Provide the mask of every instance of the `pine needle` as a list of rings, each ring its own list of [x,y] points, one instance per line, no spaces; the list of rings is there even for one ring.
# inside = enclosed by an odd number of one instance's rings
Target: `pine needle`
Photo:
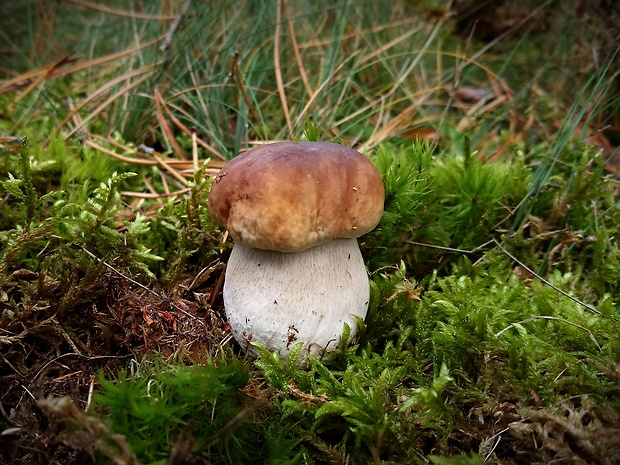
[[[274,69],[278,91],[282,105],[282,109],[287,124],[289,135],[292,138],[294,134],[293,127],[291,120],[285,92],[283,82],[280,61],[280,36],[282,1],[284,0],[278,0],[277,5],[276,24],[274,36]]]

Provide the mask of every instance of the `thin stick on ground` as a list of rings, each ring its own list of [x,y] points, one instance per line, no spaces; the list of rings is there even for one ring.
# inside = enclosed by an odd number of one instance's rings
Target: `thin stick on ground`
[[[192,143],[192,158],[194,171],[198,171],[198,157],[197,140],[197,136],[195,128],[192,131],[191,135]]]
[[[164,40],[161,44],[159,48],[159,52],[164,52],[170,47],[174,35],[188,11],[192,0],[186,0],[184,4],[182,5],[181,10],[177,16],[176,16],[167,33]]]
[[[160,297],[160,295],[151,289],[126,275],[115,268],[95,255],[84,247],[80,246],[83,251],[92,258],[103,264],[105,266],[112,271],[116,273],[123,278],[127,280],[145,290],[155,296]]]
[[[577,299],[548,281],[528,267],[509,252],[495,239],[492,241],[508,256],[527,271],[537,278],[542,282],[576,303],[593,312],[599,315],[602,315],[602,313],[593,307]]]
[[[562,318],[546,315],[538,315],[520,321],[516,323],[512,323],[507,327],[495,334],[495,337],[498,337],[510,329],[515,327],[516,324],[520,325],[542,319],[558,321],[563,322],[570,325],[578,328],[588,333],[590,338],[596,346],[599,351],[603,351],[601,347],[591,331],[588,329],[582,326]]]

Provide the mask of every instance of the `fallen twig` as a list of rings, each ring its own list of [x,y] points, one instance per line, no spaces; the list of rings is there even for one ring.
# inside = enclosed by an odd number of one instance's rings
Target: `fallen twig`
[[[552,284],[541,276],[536,273],[520,261],[513,255],[506,250],[496,239],[493,239],[493,242],[508,256],[527,271],[544,283],[571,300],[577,303],[587,309],[599,315],[602,315],[602,313],[596,309],[582,302],[561,289],[556,286]]]
[[[187,13],[192,0],[186,0],[182,7],[180,12],[176,16],[169,29],[163,41],[159,47],[159,52],[165,52],[169,47],[171,45],[174,34],[180,25],[184,17]]]
[[[80,247],[83,251],[92,258],[98,261],[111,270],[119,275],[123,278],[142,288],[148,292],[158,297],[161,297],[157,293],[146,286],[134,280],[113,267],[109,264],[102,260],[82,246]]]
[[[510,329],[515,327],[518,323],[519,325],[534,321],[541,319],[550,320],[560,321],[568,324],[583,330],[583,331],[587,332],[590,338],[594,343],[599,351],[603,351],[601,347],[590,330],[582,326],[562,318],[546,315],[537,315],[520,321],[516,323],[511,324],[497,333],[495,335],[496,339],[498,337]]]

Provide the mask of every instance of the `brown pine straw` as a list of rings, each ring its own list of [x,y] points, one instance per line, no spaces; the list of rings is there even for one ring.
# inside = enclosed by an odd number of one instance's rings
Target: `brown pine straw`
[[[162,107],[165,112],[172,122],[188,136],[193,137],[195,131],[191,130],[180,121],[170,110],[167,103],[162,100]],[[199,145],[221,160],[226,162],[226,158],[218,151],[210,145],[203,140],[196,134],[196,141],[198,145]]]
[[[46,79],[50,79],[53,77],[59,77],[67,75],[112,61],[130,55],[159,42],[164,36],[162,36],[143,44],[122,51],[87,61],[78,62],[79,57],[72,58],[67,56],[53,64],[49,64],[21,74],[11,79],[0,84],[0,94],[10,92],[24,86],[24,83],[30,82],[39,78],[41,74],[45,75]],[[72,63],[77,61],[74,65],[61,69],[64,64]],[[17,98],[24,98],[23,93]]]
[[[260,120],[256,111],[250,100],[248,95],[245,89],[244,82],[239,68],[238,61],[239,53],[235,52],[233,59],[233,62],[231,66],[231,78],[236,82],[239,89],[246,105],[247,106],[253,120],[257,123],[257,127],[260,127]],[[236,101],[236,106],[239,107],[238,101]],[[236,94],[235,95],[235,99],[238,100]],[[264,133],[260,135],[264,137]]]
[[[126,153],[135,153],[143,156],[147,156],[156,151],[153,150],[143,150],[140,153],[137,148],[130,147],[117,141],[112,138],[95,134],[88,134],[85,140],[90,140],[95,139],[105,143],[111,144]],[[112,151],[110,151],[113,157],[125,162],[142,165],[153,166],[159,163],[149,159],[128,157]],[[169,165],[181,170],[192,169],[192,162],[188,160],[177,160],[168,158],[164,161]],[[215,160],[208,160],[198,161],[201,167],[203,163],[208,162],[208,166],[213,168],[213,171],[218,171],[225,163],[225,161]],[[166,157],[162,154],[157,154],[161,157]],[[101,148],[100,144],[95,144]],[[210,167],[206,170],[209,171]]]
[[[176,191],[168,192],[160,194],[159,193],[126,191],[122,191],[121,195],[125,196],[138,198],[145,199],[155,199],[159,200],[163,198],[167,198],[185,194],[191,191],[191,188],[187,187]]]
[[[312,98],[309,99],[302,110],[299,114],[296,120],[296,124],[300,125],[305,116],[317,101],[320,95],[322,90],[332,83],[334,78],[342,69],[347,64],[357,56],[361,51],[355,51],[348,56],[330,75],[325,78],[325,79],[314,93]],[[368,106],[364,111],[368,111],[368,108],[372,108],[372,106]],[[376,105],[378,103],[375,101],[372,105]]]
[[[192,130],[191,136],[192,142],[192,159],[194,172],[198,170],[198,164],[199,160],[198,159],[197,138],[196,130]]]
[[[288,0],[282,0],[283,12],[289,29],[289,33],[291,40],[292,47],[298,67],[301,79],[303,83],[309,98],[312,100],[314,93],[310,87],[305,70],[299,47],[296,38],[294,27],[290,17],[290,13],[288,7]]]
[[[294,133],[289,111],[287,100],[284,88],[281,70],[279,53],[280,55],[280,31],[282,7],[282,0],[277,0],[277,7],[276,24],[274,38],[274,68],[277,86],[282,106],[290,137],[293,137]]]
[[[135,81],[129,83],[124,87],[112,95],[92,111],[88,115],[79,126],[75,126],[69,133],[65,135],[65,140],[67,140],[80,130],[83,130],[85,124],[96,118],[100,113],[119,98],[151,77],[152,72],[150,72]]]
[[[186,160],[185,154],[184,154],[172,132],[162,112],[162,105],[163,99],[160,92],[158,88],[154,88],[154,98],[156,105],[156,116],[160,126],[163,136],[166,140],[168,144],[177,155],[180,159]]]
[[[146,187],[151,195],[157,195],[156,199],[159,205],[164,204],[159,196],[162,193],[157,192],[151,182],[151,178],[143,175],[142,179]],[[170,193],[166,180],[166,176],[159,170],[159,176],[162,182],[164,189],[164,195],[169,195]],[[134,200],[138,200],[138,198],[134,198]],[[188,189],[185,188],[181,190]]]
[[[186,187],[188,187],[189,184],[186,178],[182,176],[179,172],[168,163],[165,156],[162,155],[157,152],[153,151],[151,155],[156,161],[159,166],[164,169],[170,174],[177,179],[180,183]]]
[[[99,138],[128,151],[132,151],[131,148],[103,136],[89,135],[84,141],[85,145],[108,155],[123,162],[149,166],[158,165],[162,170],[160,174],[165,193],[156,193],[148,180],[144,180],[145,184],[150,192],[144,192],[122,191],[122,195],[136,198],[149,199],[160,199],[185,194],[191,190],[189,183],[186,177],[193,177],[195,171],[201,167],[206,163],[209,167],[205,169],[205,174],[209,176],[216,176],[224,163],[220,161],[202,160],[198,160],[197,145],[193,140],[192,156],[192,160],[180,160],[170,159],[165,156],[153,150],[149,150],[146,154],[150,155],[152,159],[145,159],[129,157],[121,155],[94,142],[92,138]],[[167,173],[172,176],[184,187],[175,191],[171,191],[162,173]]]
[[[171,192],[169,187],[168,185],[167,178],[161,170],[158,173],[164,189],[164,193],[168,194]],[[153,192],[156,193],[154,189],[150,189],[152,193]]]
[[[117,16],[127,17],[135,19],[156,20],[172,20],[176,17],[173,15],[151,15],[123,10],[114,9],[95,3],[79,0],[64,0],[68,3],[72,3],[81,7]]]
[[[27,96],[43,82],[55,75],[57,69],[67,64],[78,60],[78,58],[67,55],[51,65],[47,65],[33,72],[26,73],[15,78],[0,86],[0,94],[11,91],[21,83],[31,79],[33,79],[26,89],[18,95],[14,101],[16,104]]]
[[[129,71],[107,82],[92,93],[75,107],[71,109],[70,113],[57,125],[53,132],[55,136],[73,117],[77,113],[90,103],[108,92],[109,90],[125,80],[129,80],[139,75],[153,70],[157,65],[148,65],[146,66]]]
[[[69,97],[68,101],[68,105],[70,110],[70,117],[73,122],[76,126],[83,126],[83,123],[79,114],[76,110],[73,99]]]
[[[375,147],[385,140],[395,135],[399,132],[414,125],[425,123],[429,121],[428,117],[416,122],[414,118],[417,112],[420,107],[428,97],[441,88],[440,85],[435,87],[421,90],[413,95],[408,96],[409,98],[417,96],[417,100],[411,105],[406,108],[392,118],[385,122],[381,128],[373,133],[368,139],[358,150],[365,152]],[[368,106],[365,106],[364,109],[369,109],[381,103],[381,100],[376,100]],[[337,123],[342,124],[347,118]]]

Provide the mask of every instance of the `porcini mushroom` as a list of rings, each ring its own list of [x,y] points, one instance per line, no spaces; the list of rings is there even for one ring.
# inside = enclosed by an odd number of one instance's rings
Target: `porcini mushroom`
[[[383,213],[384,187],[379,173],[369,160],[357,151],[338,144],[323,142],[278,142],[257,147],[239,155],[225,165],[214,180],[208,200],[209,212],[215,221],[226,228],[235,242],[227,267],[223,292],[225,311],[234,336],[243,349],[255,353],[250,343],[257,342],[285,357],[297,342],[304,342],[304,352],[323,357],[339,345],[345,322],[351,327],[351,337],[357,332],[357,318],[365,319],[369,298],[369,286],[367,273],[356,238],[372,230],[378,223]]]

